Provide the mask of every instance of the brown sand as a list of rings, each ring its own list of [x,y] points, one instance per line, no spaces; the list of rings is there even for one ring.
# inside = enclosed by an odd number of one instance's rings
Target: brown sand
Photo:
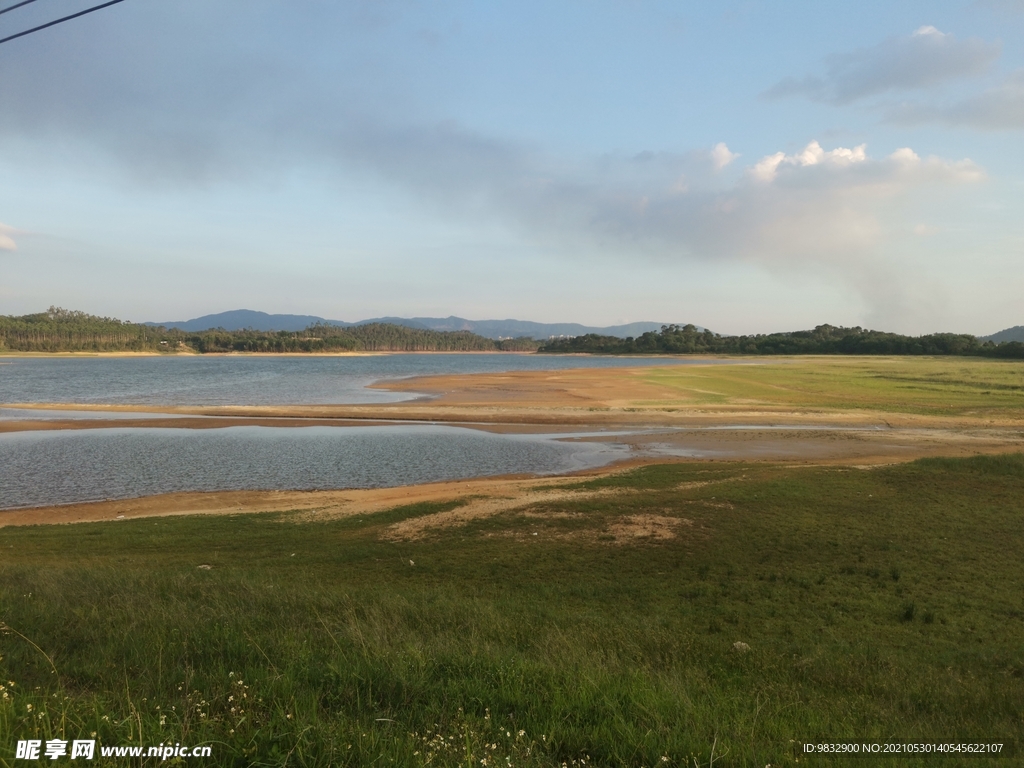
[[[524,493],[578,483],[581,476],[599,474],[591,470],[576,476],[543,478],[516,476],[476,479],[367,490],[182,492],[138,498],[0,511],[0,526],[88,522],[193,514],[234,514],[251,512],[296,511],[304,514],[304,518],[324,516],[349,516],[376,512],[414,503],[447,501],[472,498],[514,498]],[[599,470],[600,474],[619,471],[635,464],[630,464],[616,468]]]
[[[1024,417],[993,420],[987,416],[930,416],[859,409],[843,411],[831,408],[796,408],[784,405],[735,402],[711,405],[688,403],[678,389],[649,380],[653,367],[552,370],[421,377],[377,383],[375,388],[426,395],[417,399],[398,403],[355,405],[196,406],[163,406],[52,404],[7,404],[12,408],[151,413],[242,419],[312,419],[333,424],[337,420],[383,422],[406,421],[479,425],[489,424],[502,430],[520,426],[526,431],[559,426],[649,426],[780,425],[883,426],[917,428],[1024,428]],[[186,425],[172,419],[144,426],[206,426],[197,421]],[[143,426],[141,422],[118,419],[118,426]],[[0,430],[16,429],[0,424]],[[111,426],[109,420],[96,426]],[[87,428],[80,421],[75,428]]]

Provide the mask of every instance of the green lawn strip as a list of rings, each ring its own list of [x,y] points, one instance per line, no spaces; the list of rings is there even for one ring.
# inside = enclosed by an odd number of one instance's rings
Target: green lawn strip
[[[390,523],[455,507],[429,503],[334,521],[296,523],[290,514],[170,518],[0,530],[0,620],[11,628],[0,640],[0,764],[12,765],[16,738],[97,738],[104,744],[210,743],[218,765],[610,765],[709,765],[714,747],[715,765],[793,764],[796,742],[853,738],[942,740],[1015,737],[1024,730],[1024,569],[1024,456],[925,461],[869,470],[698,463],[655,466],[579,484],[607,495],[545,503],[431,533],[423,540],[390,543],[378,536]],[[672,540],[612,544],[601,534],[621,520],[644,514],[689,521]],[[935,759],[902,759],[888,765],[934,765]]]
[[[682,367],[660,369],[646,377],[651,382],[679,390],[682,397],[679,404],[704,405],[740,403],[763,406],[835,409],[860,409],[929,415],[1015,415],[1024,403],[1024,365],[1017,361],[995,361],[958,358],[796,358],[784,363],[756,365]]]

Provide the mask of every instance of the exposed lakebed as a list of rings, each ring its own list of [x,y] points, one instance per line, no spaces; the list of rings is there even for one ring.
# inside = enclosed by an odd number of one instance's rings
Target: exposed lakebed
[[[275,405],[387,403],[420,395],[367,388],[372,383],[412,376],[696,363],[706,360],[685,359],[553,357],[516,355],[391,355],[367,357],[281,358],[257,357],[189,358],[0,358],[0,421],[36,420],[36,428],[0,433],[0,510],[134,497],[182,491],[302,490],[387,487],[507,474],[559,474],[602,466],[625,458],[644,456],[704,458],[797,458],[810,451],[806,439],[782,440],[777,437],[789,429],[837,431],[843,427],[767,425],[642,428],[594,433],[584,426],[558,435],[541,429],[529,434],[410,422],[329,425],[293,418],[273,426],[255,420],[190,417],[191,422],[146,411],[164,406]],[[49,403],[94,405],[135,406],[131,411],[74,410],[74,405],[45,408]],[[91,428],[60,429],[62,420]],[[44,410],[10,407],[21,403],[44,406]],[[162,418],[162,424],[124,421]],[[208,429],[187,429],[198,420]],[[815,437],[813,451],[819,451],[822,441]]]
[[[439,354],[434,353],[320,357],[208,356],[78,358],[0,358],[0,404],[31,403],[128,404],[157,406],[347,404],[400,402],[418,397],[416,393],[393,392],[369,387],[376,382],[422,376],[590,368],[613,368],[654,365],[730,364],[736,361],[693,358],[655,358],[599,357],[505,354]]]

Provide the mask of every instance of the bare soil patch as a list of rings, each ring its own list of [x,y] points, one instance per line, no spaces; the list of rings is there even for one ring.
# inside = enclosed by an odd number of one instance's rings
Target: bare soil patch
[[[627,515],[611,524],[608,529],[616,544],[632,543],[643,540],[650,541],[663,541],[676,538],[677,532],[680,527],[693,527],[694,523],[691,519],[648,514]]]

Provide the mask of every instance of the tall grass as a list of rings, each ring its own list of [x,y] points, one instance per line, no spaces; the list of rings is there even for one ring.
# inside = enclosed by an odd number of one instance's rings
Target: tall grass
[[[1024,731],[1024,570],[1019,566],[1024,536],[1024,458],[1015,456],[928,461],[871,470],[695,464],[652,467],[580,485],[611,491],[588,501],[556,501],[398,543],[380,537],[388,524],[443,508],[424,504],[355,519],[299,523],[292,515],[168,518],[56,527],[0,529],[0,685],[0,765],[14,765],[15,738],[97,738],[102,744],[211,744],[216,765],[664,766],[794,764],[801,742],[846,739],[1009,740]],[[679,521],[676,538],[621,540],[615,527],[641,514]],[[891,765],[935,764],[932,758],[889,761]]]

